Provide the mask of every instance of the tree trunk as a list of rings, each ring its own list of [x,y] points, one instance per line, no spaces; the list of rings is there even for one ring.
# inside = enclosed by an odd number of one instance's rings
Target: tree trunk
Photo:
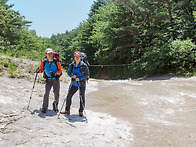
[[[171,5],[170,0],[166,0],[166,2],[168,6],[169,15],[171,30],[172,28],[171,34],[172,32],[171,36],[173,40],[175,40],[174,27],[173,19],[172,18]]]

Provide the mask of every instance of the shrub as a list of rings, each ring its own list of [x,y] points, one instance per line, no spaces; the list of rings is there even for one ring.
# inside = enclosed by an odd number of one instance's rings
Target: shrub
[[[182,41],[181,40],[177,40],[167,43],[161,45],[157,45],[145,48],[145,50],[142,56],[138,59],[132,62],[131,64],[126,71],[127,73],[126,77],[130,76],[134,78],[137,78],[143,76],[149,76],[157,74],[174,73],[180,74],[183,75],[194,75],[194,74],[196,67],[196,45],[189,39]]]
[[[180,70],[189,70],[189,71],[195,68],[196,64],[196,53],[195,48],[196,50],[196,45],[193,43],[192,43],[190,39],[188,39],[183,41],[179,40],[173,41],[170,45],[171,56],[171,60],[170,63],[172,67],[177,69]]]
[[[15,74],[16,69],[17,71],[17,67],[15,63],[10,63],[8,67],[9,69],[9,73],[11,77],[16,77],[14,76]]]
[[[170,53],[169,45],[170,44],[166,43],[162,45],[157,46],[159,45],[148,47],[146,48],[144,53],[141,58],[136,61],[134,61],[134,66],[136,66],[136,69],[139,73],[139,75],[151,75],[159,73],[163,73],[167,71],[169,67]]]

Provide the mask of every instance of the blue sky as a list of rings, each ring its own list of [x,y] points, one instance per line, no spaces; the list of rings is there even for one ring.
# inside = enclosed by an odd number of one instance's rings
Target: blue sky
[[[81,22],[87,19],[92,5],[95,0],[9,0],[7,4],[14,4],[13,10],[18,11],[19,11],[22,16],[25,16],[25,19],[32,22],[30,29],[32,29],[36,31],[38,36],[47,37],[51,37],[52,34],[63,33],[67,30],[71,30],[77,27],[80,23]]]

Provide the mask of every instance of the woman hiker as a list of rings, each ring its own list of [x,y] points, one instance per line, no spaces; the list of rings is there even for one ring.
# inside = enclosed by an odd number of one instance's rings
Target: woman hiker
[[[58,112],[59,95],[60,89],[60,83],[59,78],[62,74],[61,64],[60,63],[58,59],[54,58],[53,57],[53,50],[51,48],[47,48],[45,52],[46,57],[41,63],[40,69],[39,69],[36,71],[41,73],[44,72],[44,77],[46,78],[45,91],[42,108],[42,113],[46,113],[46,112],[48,108],[49,99],[49,95],[51,88],[52,86],[53,88],[54,95],[55,97],[55,101],[53,103],[53,109],[57,114]]]
[[[75,93],[76,93],[79,88],[80,92],[80,101],[79,116],[83,117],[83,112],[85,105],[85,96],[86,82],[89,77],[89,69],[87,65],[87,64],[82,61],[81,60],[81,52],[77,51],[74,54],[74,58],[75,62],[71,63],[68,70],[68,75],[71,77],[72,81],[70,85],[69,90],[66,101],[66,107],[64,112],[61,112],[61,114],[65,114],[70,115],[70,107],[72,102],[72,98]]]

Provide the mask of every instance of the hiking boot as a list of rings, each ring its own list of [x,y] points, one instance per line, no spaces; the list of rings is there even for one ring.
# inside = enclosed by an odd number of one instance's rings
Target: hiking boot
[[[41,109],[42,113],[46,113],[47,109],[43,108],[42,107],[42,111]]]
[[[60,111],[57,109],[53,109],[54,112],[58,113]]]
[[[79,112],[79,116],[82,117],[83,117],[83,112]]]
[[[66,110],[64,112],[60,112],[60,114],[63,114],[70,115],[70,112]]]
[[[56,106],[55,102],[53,102],[53,112],[54,110],[57,114],[59,110],[58,109]]]

